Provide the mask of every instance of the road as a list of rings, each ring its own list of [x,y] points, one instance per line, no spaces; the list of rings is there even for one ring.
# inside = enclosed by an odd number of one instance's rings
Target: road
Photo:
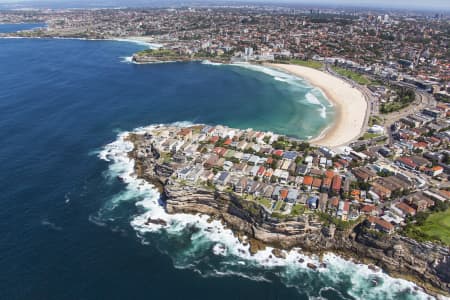
[[[387,135],[388,133],[389,144],[393,144],[393,140],[391,127],[394,123],[407,116],[411,114],[418,113],[423,109],[427,107],[436,107],[436,102],[433,96],[424,91],[418,90],[420,89],[415,88],[414,92],[416,97],[415,101],[407,107],[397,112],[395,112],[385,115],[384,120],[384,125]]]
[[[388,114],[382,116],[384,120],[383,126],[385,127],[385,131],[388,136],[389,145],[393,143],[391,126],[402,118],[415,113],[419,112],[426,107],[436,107],[436,101],[433,96],[411,84],[400,82],[392,82],[392,84],[405,87],[411,88],[414,90],[416,98],[414,102],[403,109],[399,111]],[[357,88],[362,92],[367,102],[368,106],[365,117],[365,124],[360,133],[360,137],[366,132],[370,116],[375,116],[380,114],[379,109],[380,104],[377,97],[374,97],[371,91],[366,86],[358,84],[352,80],[335,72],[329,64],[325,64],[325,71],[335,76],[340,78]]]

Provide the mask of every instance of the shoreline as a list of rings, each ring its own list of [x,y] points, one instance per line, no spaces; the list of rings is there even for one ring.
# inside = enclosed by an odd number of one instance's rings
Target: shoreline
[[[322,269],[323,255],[333,255],[356,265],[362,265],[372,271],[371,267],[377,269],[374,273],[378,273],[380,269],[391,278],[399,278],[420,287],[422,291],[439,299],[443,295],[448,296],[447,291],[431,284],[428,277],[422,277],[414,273],[415,269],[407,266],[408,262],[403,267],[406,273],[396,272],[396,263],[391,263],[392,255],[384,252],[394,244],[401,244],[409,251],[415,251],[416,245],[408,239],[394,236],[384,241],[387,246],[373,244],[372,235],[363,233],[359,228],[361,224],[356,224],[349,229],[337,230],[335,235],[324,234],[322,230],[314,232],[313,225],[308,225],[310,231],[303,233],[295,230],[291,231],[294,223],[301,223],[301,219],[274,222],[265,220],[261,224],[257,219],[261,215],[250,210],[248,215],[239,212],[247,206],[236,209],[228,209],[228,205],[236,202],[243,204],[242,199],[230,193],[222,191],[213,191],[199,187],[177,183],[158,173],[155,160],[151,164],[143,163],[143,157],[139,157],[138,153],[142,148],[139,136],[155,126],[165,125],[150,125],[119,136],[122,142],[131,143],[132,147],[126,147],[124,155],[132,161],[133,167],[132,175],[137,179],[143,180],[154,188],[159,187],[165,203],[165,209],[168,219],[160,215],[154,216],[146,215],[144,219],[140,220],[140,228],[144,230],[166,228],[171,226],[170,218],[185,215],[197,216],[206,215],[222,224],[223,228],[231,230],[234,239],[238,239],[250,257],[258,257],[265,253],[269,256],[264,260],[279,259],[284,259],[292,253],[301,253],[304,258],[309,258],[313,260],[313,267],[306,264],[306,268],[315,269]],[[308,240],[307,236],[315,236],[314,240],[318,243],[306,243],[300,242]],[[293,263],[305,266],[305,261],[301,260]],[[357,235],[349,239],[350,232]],[[239,236],[247,236],[244,242]],[[109,160],[106,154],[103,159]],[[278,229],[277,224],[283,225]],[[289,224],[286,228],[283,224]],[[256,250],[253,254],[251,249]],[[275,241],[272,235],[276,236]]]
[[[150,41],[146,39],[141,39],[138,37],[118,38],[120,37],[97,38],[73,37],[51,36],[29,36],[13,35],[8,33],[0,34],[0,39],[40,39],[44,40],[46,39],[53,40],[51,39],[60,40],[69,40],[92,41],[109,41],[122,42],[133,43],[139,45],[145,46],[149,48],[159,48],[164,46],[163,44],[155,43]]]
[[[334,106],[336,114],[334,121],[328,126],[316,137],[309,140],[311,144],[319,146],[324,146],[332,148],[347,145],[358,138],[366,125],[366,117],[369,106],[365,97],[359,90],[341,79],[327,73],[310,68],[296,65],[286,64],[270,64],[263,65],[288,73],[308,82],[313,86],[321,90],[331,104]],[[365,114],[360,114],[362,110]]]
[[[306,140],[313,145],[335,148],[347,145],[362,135],[367,124],[366,123],[369,106],[367,100],[364,95],[356,86],[352,86],[347,82],[330,74],[314,69],[297,65],[287,64],[263,63],[262,65],[294,76],[306,81],[311,85],[321,91],[326,97],[335,110],[335,119],[315,137]],[[134,43],[140,45],[145,46],[151,49],[165,46],[154,42],[152,37],[129,37],[125,38],[113,37],[104,38],[60,37],[25,37],[18,35],[6,35],[0,38],[50,39],[73,40],[100,41],[110,41]],[[142,64],[178,62],[177,61],[164,61],[142,62],[133,61],[131,63]],[[203,59],[195,59],[195,61],[203,61]],[[231,66],[236,64],[229,63]],[[364,114],[360,113],[364,110]]]

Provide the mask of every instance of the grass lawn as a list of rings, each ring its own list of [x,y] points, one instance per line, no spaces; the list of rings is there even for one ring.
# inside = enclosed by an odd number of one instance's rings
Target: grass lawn
[[[381,125],[383,123],[383,119],[381,117],[375,116],[370,116],[369,119],[369,126],[377,125]]]
[[[276,203],[274,210],[275,211],[279,211],[282,207],[284,203],[284,202],[280,200],[279,199]]]
[[[444,244],[450,245],[450,209],[445,210],[447,211],[435,213],[428,217],[423,225],[417,227],[420,231],[428,236],[441,240]]]
[[[360,74],[350,70],[344,69],[346,68],[337,67],[333,67],[334,71],[342,76],[349,78],[354,81],[362,85],[367,85],[371,83],[371,81],[364,76]]]
[[[258,197],[257,202],[260,204],[264,206],[269,209],[270,209],[272,205],[271,200],[270,200],[266,198],[259,198]]]
[[[306,67],[308,67],[316,69],[322,69],[323,65],[323,63],[318,61],[306,60],[308,61],[294,59],[290,61],[290,63]]]
[[[296,204],[292,207],[291,214],[292,215],[297,216],[302,214],[304,213],[306,208],[305,205],[301,204]]]
[[[367,140],[381,136],[380,134],[372,133],[368,133],[368,132],[364,134],[362,138],[364,139],[362,140]]]

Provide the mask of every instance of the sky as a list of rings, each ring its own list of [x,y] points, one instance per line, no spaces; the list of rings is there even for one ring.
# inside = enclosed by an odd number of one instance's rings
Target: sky
[[[385,8],[423,9],[439,9],[450,10],[450,0],[246,0],[219,0],[223,3],[230,2],[250,2],[273,3],[284,3],[318,5],[345,6],[369,7],[382,9]],[[0,4],[17,4],[35,6],[52,5],[60,7],[77,5],[78,6],[115,6],[143,6],[147,5],[151,6],[156,5],[160,6],[178,4],[176,3],[188,4],[193,2],[198,3],[204,2],[207,3],[215,3],[215,0],[0,0]]]

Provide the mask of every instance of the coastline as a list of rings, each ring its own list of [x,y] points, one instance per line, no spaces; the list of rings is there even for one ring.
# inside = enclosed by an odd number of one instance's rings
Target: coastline
[[[369,106],[363,94],[355,87],[353,87],[341,79],[327,73],[310,68],[296,65],[286,64],[265,64],[265,65],[301,78],[305,80],[322,91],[335,108],[336,114],[335,120],[316,137],[308,141],[314,145],[332,147],[330,148],[346,145],[359,137],[365,126],[366,115]]]
[[[336,113],[333,122],[321,131],[319,135],[308,140],[312,145],[334,148],[346,145],[355,140],[361,135],[366,125],[366,118],[369,106],[363,94],[356,88],[339,78],[327,73],[310,68],[297,65],[285,64],[265,63],[263,65],[295,76],[310,83],[313,86],[321,90],[326,97],[334,107]],[[159,48],[163,46],[162,44],[153,43],[153,39],[145,37],[132,37],[122,38],[112,37],[100,39],[91,38],[63,37],[47,37],[53,39],[83,40],[94,41],[112,41],[133,43],[145,46],[149,48]],[[142,62],[134,61],[132,63],[141,64],[177,62],[176,61],[164,61]],[[14,36],[9,35],[0,38],[34,38],[41,39],[46,37],[30,37]],[[202,62],[202,59],[197,60]]]
[[[112,143],[110,149],[106,148],[100,156],[101,159],[118,163],[129,162],[129,174],[115,174],[128,184],[128,178],[148,184],[153,198],[150,203],[141,203],[148,211],[136,219],[132,223],[137,231],[142,233],[158,231],[163,228],[169,230],[180,219],[197,222],[202,217],[208,225],[205,235],[212,232],[211,222],[217,222],[218,231],[212,235],[219,238],[226,230],[232,243],[217,243],[225,253],[232,251],[240,257],[272,264],[276,261],[288,265],[293,264],[301,269],[321,272],[328,270],[328,259],[322,259],[331,255],[367,270],[372,274],[387,274],[394,280],[403,279],[405,284],[411,284],[411,288],[417,292],[417,286],[438,299],[449,292],[445,288],[436,285],[434,270],[428,269],[426,261],[422,262],[420,257],[428,257],[430,249],[406,238],[398,236],[386,237],[382,243],[377,242],[372,235],[361,230],[358,223],[345,230],[338,230],[332,235],[326,230],[315,230],[316,222],[299,219],[275,222],[265,217],[264,210],[259,209],[226,191],[211,190],[171,180],[164,174],[168,168],[158,165],[155,161],[144,163],[145,156],[139,155],[143,148],[144,134],[156,126],[165,126],[161,124],[136,129],[132,132],[126,132],[119,135],[119,140]],[[405,253],[390,251],[400,244]],[[307,232],[299,231],[296,225],[309,227]],[[411,260],[412,253],[417,253],[417,257]],[[152,147],[152,152],[158,154],[158,150]],[[165,205],[161,206],[159,194]],[[433,254],[440,251],[431,250]],[[247,209],[248,204],[253,209]]]

